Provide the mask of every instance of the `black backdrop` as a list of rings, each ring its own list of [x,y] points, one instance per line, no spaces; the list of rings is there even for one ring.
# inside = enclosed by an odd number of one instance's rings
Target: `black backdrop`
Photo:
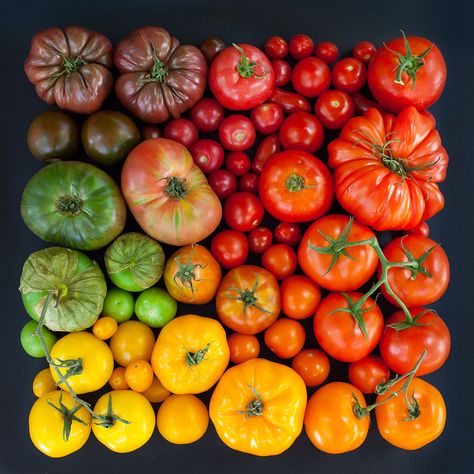
[[[474,72],[473,40],[470,2],[413,0],[405,2],[360,1],[241,0],[216,2],[200,0],[172,1],[149,0],[25,1],[3,4],[0,19],[1,70],[0,74],[1,186],[1,245],[2,267],[0,288],[2,295],[0,422],[0,473],[37,473],[130,472],[253,473],[259,471],[290,474],[308,472],[341,473],[447,473],[466,474],[474,471],[470,454],[473,420],[473,397],[472,368],[473,354],[472,278],[470,269],[472,265],[473,207],[472,109],[474,105],[471,89]],[[278,34],[288,38],[299,32],[309,33],[316,41],[333,39],[344,52],[359,40],[368,39],[377,44],[398,34],[401,27],[409,34],[423,35],[436,42],[445,55],[448,68],[448,82],[442,99],[432,109],[451,160],[447,180],[442,186],[446,199],[446,209],[430,221],[431,236],[442,243],[450,258],[452,269],[451,284],[443,299],[434,305],[450,327],[453,345],[450,358],[442,369],[426,378],[443,392],[447,406],[448,419],[445,431],[437,441],[421,450],[413,452],[398,450],[387,443],[378,435],[374,420],[366,443],[357,452],[333,456],[317,451],[303,434],[287,452],[275,458],[257,458],[231,451],[219,441],[212,427],[204,438],[191,446],[181,447],[166,443],[157,432],[145,448],[127,455],[112,454],[92,437],[81,451],[65,459],[51,460],[35,450],[28,437],[27,413],[34,400],[30,384],[36,372],[44,366],[44,361],[30,359],[19,344],[19,331],[27,319],[17,289],[22,263],[31,252],[45,246],[26,229],[19,216],[19,202],[24,184],[41,165],[30,156],[26,144],[27,127],[34,116],[48,107],[38,99],[23,73],[22,66],[32,34],[45,27],[80,24],[105,33],[115,43],[132,29],[149,24],[161,25],[185,42],[198,43],[209,35],[217,35],[227,42],[238,41],[261,45],[269,35]],[[335,363],[335,373],[342,376],[345,370]]]

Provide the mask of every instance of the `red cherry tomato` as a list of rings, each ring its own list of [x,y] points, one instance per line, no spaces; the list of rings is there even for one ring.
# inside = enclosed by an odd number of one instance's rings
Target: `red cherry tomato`
[[[284,314],[289,317],[295,319],[305,319],[314,315],[315,311],[321,300],[321,292],[318,286],[306,277],[302,275],[293,275],[283,280],[280,286],[281,308]]]
[[[355,115],[363,115],[371,108],[375,108],[381,112],[382,114],[386,114],[387,112],[381,105],[374,101],[367,98],[360,93],[356,93],[351,95],[355,108]]]
[[[283,120],[284,116],[282,109],[277,104],[271,103],[263,103],[252,110],[251,115],[251,119],[257,131],[263,134],[272,134],[278,130]]]
[[[418,225],[411,229],[406,231],[406,234],[416,236],[429,237],[429,233],[430,231],[429,226],[425,221],[421,221]]]
[[[249,246],[250,251],[255,254],[261,254],[265,252],[272,244],[273,236],[271,230],[265,227],[258,227],[258,228],[251,230],[248,236],[248,240]]]
[[[280,36],[273,36],[268,38],[264,46],[264,50],[268,58],[273,59],[282,59],[286,57],[288,53],[289,49],[288,43]]]
[[[206,174],[210,173],[219,169],[222,165],[224,161],[224,151],[221,145],[217,141],[209,139],[203,139],[197,141],[191,145],[190,150],[195,164]]]
[[[290,81],[291,75],[291,66],[287,61],[279,59],[275,59],[271,63],[275,78],[275,86],[280,87],[284,86]]]
[[[294,88],[302,96],[311,98],[319,96],[323,92],[330,88],[331,80],[331,73],[327,64],[320,59],[315,57],[308,57],[299,61],[294,67],[292,72],[291,81]]]
[[[297,112],[287,117],[283,122],[280,128],[279,135],[280,143],[285,150],[301,150],[310,153],[315,153],[322,145],[324,138],[324,129],[319,120],[315,116],[305,112]]]
[[[238,151],[233,151],[227,155],[225,161],[225,165],[228,170],[233,174],[238,177],[243,175],[247,173],[250,169],[251,163],[250,159],[246,153]]]
[[[236,333],[232,333],[228,338],[228,342],[230,354],[230,359],[234,364],[239,364],[251,359],[258,357],[260,350],[260,345],[256,335],[251,335]]]
[[[351,94],[358,92],[364,85],[366,81],[366,67],[362,62],[354,58],[344,58],[339,61],[333,66],[332,73],[332,81],[335,88],[339,89]]]
[[[372,354],[350,364],[348,372],[350,383],[359,389],[363,394],[370,394],[375,392],[376,386],[389,380],[390,376],[390,370],[381,357],[377,355]]]
[[[240,191],[244,191],[256,194],[258,193],[259,179],[259,175],[252,173],[248,173],[240,177],[238,186]]]
[[[314,51],[314,55],[323,61],[327,64],[331,64],[335,62],[339,56],[339,52],[338,48],[335,43],[326,41],[324,41],[319,43],[316,47]]]
[[[285,359],[293,357],[300,352],[304,345],[305,339],[305,330],[301,324],[294,320],[286,318],[280,318],[265,330],[264,337],[265,343],[269,349],[279,357]]]
[[[147,124],[143,126],[141,130],[141,134],[142,140],[152,139],[157,138],[161,138],[163,135],[161,130],[158,126],[151,124]]]
[[[268,101],[279,105],[286,114],[291,114],[304,111],[305,112],[311,112],[311,106],[307,100],[302,96],[298,94],[280,89],[276,87]]]
[[[277,134],[273,134],[263,139],[260,143],[255,154],[254,159],[252,163],[252,170],[258,173],[262,172],[265,165],[271,156],[280,151],[280,142]]]
[[[233,229],[243,232],[247,232],[257,227],[261,222],[263,218],[264,212],[263,204],[257,196],[248,192],[237,192],[228,198],[224,205],[224,218],[227,225]]]
[[[247,239],[243,233],[233,230],[224,230],[214,236],[211,242],[211,253],[224,268],[229,269],[242,265],[247,258],[249,249]]]
[[[286,244],[292,246],[299,244],[302,236],[301,230],[298,224],[294,223],[280,222],[275,229],[274,234],[277,242]]]
[[[170,139],[174,140],[180,143],[189,148],[199,137],[197,128],[194,123],[187,119],[183,118],[175,119],[168,122],[163,131],[164,137]]]
[[[315,113],[325,128],[332,130],[341,129],[345,124],[354,114],[354,103],[350,95],[343,91],[337,90],[330,90],[322,93],[318,98],[315,105]]]
[[[209,174],[208,179],[209,184],[220,200],[223,200],[234,194],[237,190],[237,181],[235,177],[232,173],[227,170],[219,169]]]
[[[262,255],[262,265],[269,271],[279,280],[289,277],[295,272],[297,264],[297,257],[295,252],[289,245],[278,243],[268,248]]]
[[[192,121],[200,131],[208,133],[216,131],[224,118],[224,109],[218,101],[212,98],[203,98],[193,106],[190,111],[190,117]]]
[[[369,41],[362,41],[353,46],[352,53],[353,57],[357,59],[366,65],[368,64],[370,60],[376,52],[376,48],[374,44]]]
[[[323,351],[316,349],[302,349],[294,358],[292,362],[292,368],[301,376],[307,387],[314,387],[322,384],[328,377],[330,369],[330,363],[328,357]]]
[[[289,50],[290,54],[293,58],[297,60],[310,56],[313,52],[314,46],[313,40],[307,35],[303,34],[297,34],[290,39],[289,46]]]
[[[244,151],[251,147],[254,143],[256,138],[256,130],[251,120],[245,116],[236,114],[237,115],[231,115],[225,118],[219,127],[219,138],[223,146],[227,149],[233,151]]]

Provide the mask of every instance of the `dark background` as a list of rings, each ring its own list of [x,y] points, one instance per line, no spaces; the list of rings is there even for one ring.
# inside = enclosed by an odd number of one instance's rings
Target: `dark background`
[[[473,209],[474,169],[472,151],[474,45],[471,21],[473,12],[469,2],[443,1],[378,2],[360,1],[275,1],[241,0],[216,2],[208,1],[67,1],[12,1],[2,7],[0,18],[1,70],[0,74],[1,186],[1,248],[2,268],[0,284],[2,295],[0,421],[0,473],[39,473],[130,472],[253,473],[258,471],[290,474],[311,472],[338,473],[446,473],[467,474],[474,471],[471,453],[474,393],[472,364],[473,360],[472,267]],[[24,184],[41,165],[30,156],[26,144],[26,131],[31,120],[47,107],[36,95],[23,73],[22,64],[29,48],[30,37],[44,27],[80,24],[105,33],[115,43],[136,27],[151,24],[165,27],[183,42],[198,43],[210,35],[219,36],[227,42],[238,41],[261,45],[269,35],[278,34],[288,38],[299,31],[311,35],[315,41],[332,40],[346,53],[357,41],[366,39],[378,44],[397,35],[401,27],[409,34],[422,35],[436,42],[444,54],[448,68],[448,82],[442,98],[431,110],[438,119],[438,128],[451,158],[447,181],[441,186],[446,198],[446,209],[430,221],[431,237],[442,243],[450,258],[452,273],[451,285],[442,300],[433,305],[449,326],[453,343],[450,358],[440,371],[425,378],[441,390],[447,404],[448,416],[445,431],[437,441],[416,452],[402,451],[391,446],[378,435],[374,419],[367,441],[357,452],[334,456],[317,451],[303,433],[286,453],[274,458],[256,458],[230,450],[222,444],[211,426],[205,437],[193,445],[181,447],[166,443],[157,432],[143,449],[127,455],[116,455],[98,443],[93,436],[81,451],[64,459],[52,460],[38,452],[29,440],[27,419],[34,397],[31,391],[31,382],[36,372],[45,366],[44,361],[30,359],[19,344],[19,331],[27,319],[17,289],[22,265],[29,253],[46,246],[26,229],[19,216],[19,204]],[[344,376],[345,369],[335,363],[333,375]]]

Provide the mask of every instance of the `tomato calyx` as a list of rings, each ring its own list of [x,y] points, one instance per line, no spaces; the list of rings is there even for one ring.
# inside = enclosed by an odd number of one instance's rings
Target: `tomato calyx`
[[[74,72],[78,70],[83,65],[87,64],[85,60],[80,56],[76,56],[78,57],[69,58],[67,57],[63,57],[63,67],[66,75]]]
[[[313,186],[309,186],[305,185],[305,181],[303,176],[298,175],[294,173],[293,173],[286,179],[285,184],[286,188],[291,192],[300,192],[304,189],[307,189],[315,187]]]
[[[407,320],[389,324],[385,325],[397,331],[398,331],[406,329],[417,326],[421,327],[422,326],[427,326],[431,324],[432,323],[419,323],[418,321],[421,317],[427,313],[436,313],[436,311],[431,309],[432,310],[425,310],[421,312],[415,317],[410,321],[407,321]]]
[[[266,77],[269,72],[264,65],[250,60],[246,55],[244,49],[238,45],[232,42],[233,47],[235,47],[241,54],[240,61],[236,68],[242,78],[249,78],[253,77],[256,79],[262,79]],[[257,74],[256,68],[258,67],[259,67],[264,71],[260,74]]]
[[[163,191],[171,198],[174,199],[183,199],[188,193],[188,189],[185,180],[177,176],[173,176],[168,178],[163,178],[167,180],[167,184]]]
[[[415,258],[412,253],[408,250],[404,244],[403,240],[407,237],[405,235],[401,240],[401,245],[402,249],[407,257],[413,264],[410,269],[411,273],[410,280],[415,280],[419,272],[428,277],[432,279],[432,275],[423,265],[424,261],[429,257],[433,250],[439,246],[439,244],[435,245],[422,254],[419,258]]]
[[[174,274],[173,280],[176,286],[182,285],[182,287],[190,289],[192,294],[192,298],[194,299],[194,290],[193,281],[197,281],[195,272],[194,272],[196,268],[201,269],[205,269],[207,265],[203,265],[198,263],[192,264],[192,262],[194,251],[194,247],[192,247],[191,253],[187,261],[183,264],[179,259],[179,257],[175,257],[175,261],[178,267],[178,271]]]
[[[205,347],[194,352],[187,352],[185,360],[189,368],[197,365],[203,360],[204,360],[207,353],[209,349],[210,345],[208,342]]]
[[[95,417],[98,421],[93,423],[99,426],[103,426],[105,428],[110,428],[115,425],[116,421],[126,424],[130,424],[131,422],[124,419],[113,413],[112,402],[112,397],[109,392],[107,412],[106,415],[95,415]]]
[[[64,215],[76,216],[82,212],[84,202],[77,194],[69,193],[58,198],[55,203],[56,210],[60,213]]]
[[[150,71],[141,81],[142,84],[152,82],[156,82],[163,83],[165,78],[168,73],[168,69],[166,65],[159,59],[154,48],[153,49],[153,65]]]
[[[247,415],[247,417],[258,416],[262,416],[264,408],[263,402],[259,393],[255,388],[248,384],[248,388],[252,391],[256,398],[255,398],[247,403],[244,410],[239,410],[238,413]]]

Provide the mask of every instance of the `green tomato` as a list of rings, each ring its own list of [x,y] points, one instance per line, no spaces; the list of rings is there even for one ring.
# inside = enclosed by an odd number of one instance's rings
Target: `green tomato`
[[[104,303],[102,311],[102,315],[111,317],[119,323],[129,320],[133,316],[134,310],[134,299],[132,294],[120,288],[109,288],[105,297]]]
[[[171,297],[167,291],[161,288],[153,287],[142,292],[138,297],[135,303],[135,312],[139,320],[151,327],[156,328],[160,328],[166,325],[176,315],[177,309],[177,302]]]
[[[33,357],[40,358],[44,357],[45,353],[41,344],[39,337],[34,334],[37,328],[38,324],[36,321],[31,320],[23,326],[20,336],[21,343],[26,353]],[[42,334],[49,352],[57,340],[56,335],[45,327],[43,325],[42,330]]]

